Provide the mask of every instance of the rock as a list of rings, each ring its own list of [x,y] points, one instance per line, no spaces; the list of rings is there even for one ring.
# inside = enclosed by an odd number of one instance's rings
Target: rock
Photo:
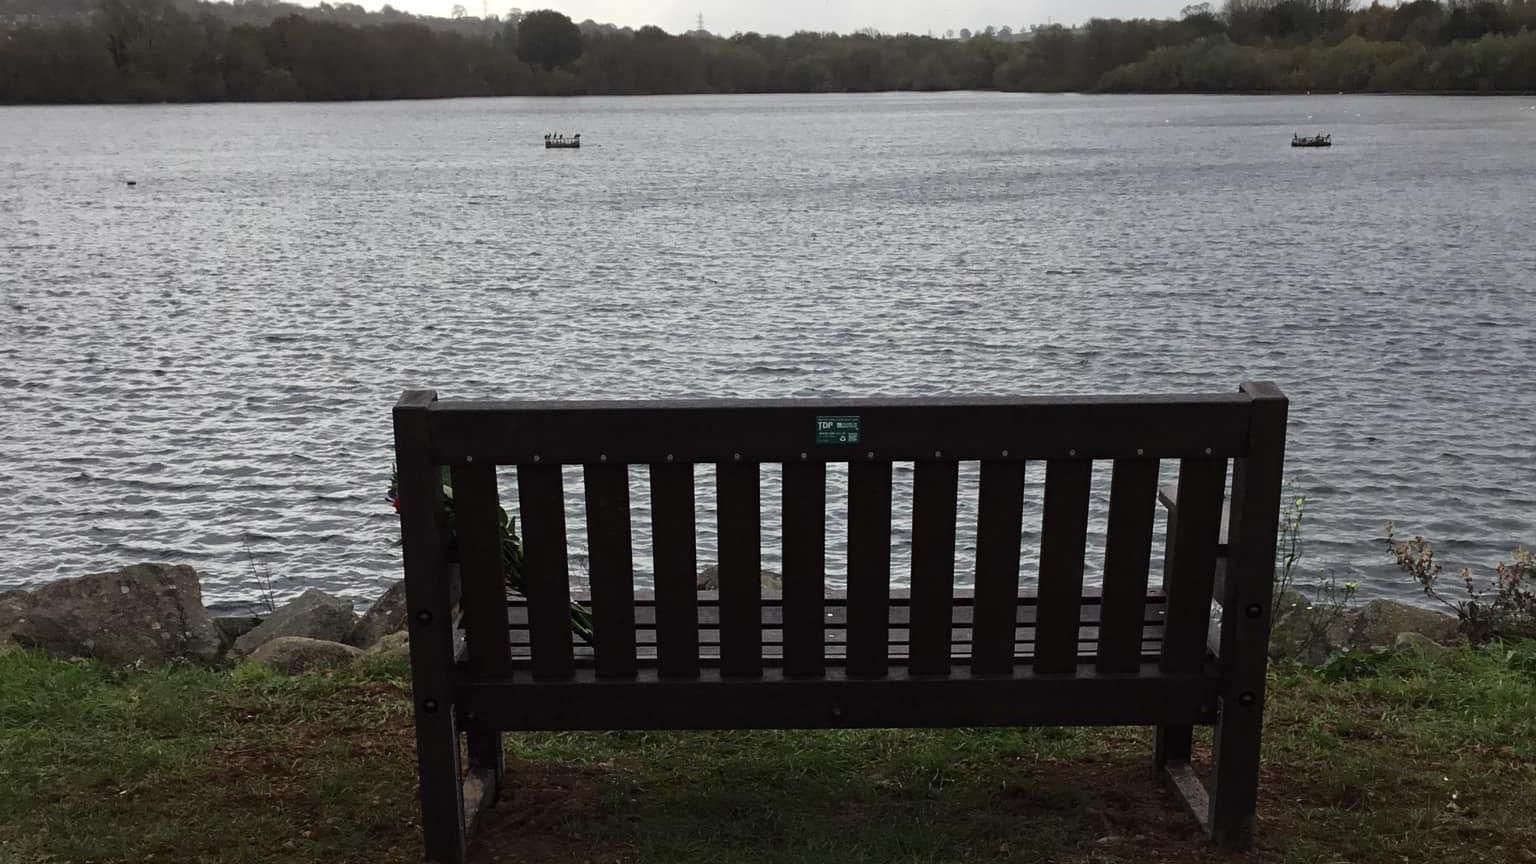
[[[1453,641],[1458,635],[1458,621],[1454,616],[1389,600],[1373,600],[1351,616],[1351,624],[1347,638],[1347,645],[1353,649],[1393,646],[1399,633],[1418,633],[1440,643]]]
[[[202,605],[199,579],[191,566],[149,563],[129,566],[116,571],[58,580],[28,592],[12,591],[0,596],[0,639],[57,656],[94,658],[113,665],[141,663],[159,665],[178,658],[209,662],[221,655],[225,643]]]
[[[719,566],[711,564],[700,570],[696,583],[699,590],[715,591],[719,589]],[[763,590],[776,592],[782,590],[782,577],[776,572],[765,569],[760,571],[760,585]]]
[[[254,629],[235,640],[234,649],[241,654],[250,655],[261,645],[273,639],[294,636],[333,642],[345,642],[351,635],[356,619],[350,602],[312,588],[277,610]]]
[[[1298,591],[1287,591],[1277,599],[1270,643],[1271,658],[1293,660],[1310,665],[1320,665],[1347,643],[1349,614],[1317,606]]]
[[[362,655],[362,650],[339,642],[296,636],[278,636],[264,642],[249,655],[250,660],[267,666],[280,673],[294,675],[337,668]]]
[[[409,657],[409,636],[407,631],[402,630],[393,633],[387,634],[374,642],[364,653],[365,656],[374,657]]]
[[[1439,659],[1454,653],[1454,649],[1439,643],[1422,634],[1414,632],[1401,632],[1395,637],[1394,646],[1395,650],[1410,652],[1429,659]]]
[[[347,640],[348,644],[367,649],[387,635],[407,628],[406,595],[404,580],[396,581],[381,597],[375,601],[357,622]]]
[[[215,616],[211,619],[223,638],[226,646],[232,646],[236,639],[254,629],[262,623],[263,619],[258,616],[233,615],[235,616]]]

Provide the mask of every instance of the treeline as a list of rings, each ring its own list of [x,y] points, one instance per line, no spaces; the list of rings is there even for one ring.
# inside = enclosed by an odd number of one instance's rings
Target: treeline
[[[1099,80],[1098,89],[1113,92],[1265,92],[1269,91],[1420,92],[1507,92],[1536,90],[1536,32],[1525,31],[1513,36],[1495,34],[1433,47],[1416,42],[1373,42],[1355,35],[1336,45],[1309,44],[1292,47],[1243,47],[1221,37],[1155,50],[1143,60],[1114,69]]]
[[[1440,3],[1435,0],[1355,9],[1350,0],[1229,0],[1219,11],[1206,4],[1186,7],[1178,20],[1095,19],[1080,27],[1041,26],[1008,40],[983,34],[960,40],[910,35],[796,33],[788,37],[740,34],[725,39],[701,32],[673,35],[651,26],[634,31],[584,22],[581,26],[555,11],[540,11],[501,20],[418,19],[398,13],[367,13],[349,3],[263,20],[259,5],[176,4],[170,0],[101,0],[93,14],[60,20],[0,25],[0,103],[341,100],[510,95],[805,92],[985,89],[1044,91],[1079,90],[1192,91],[1346,90],[1536,91],[1536,0]]]

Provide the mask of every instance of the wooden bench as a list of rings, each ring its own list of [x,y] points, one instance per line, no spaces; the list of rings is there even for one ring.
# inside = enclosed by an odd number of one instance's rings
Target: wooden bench
[[[1221,847],[1244,849],[1252,840],[1287,402],[1275,386],[1257,382],[1232,394],[1138,397],[566,403],[438,401],[431,391],[408,391],[394,409],[423,828],[428,860],[460,863],[477,822],[503,786],[503,730],[842,728],[1116,724],[1155,726],[1155,770]],[[563,467],[581,465],[590,583],[591,639],[573,634]],[[506,593],[498,518],[497,466],[515,466],[527,597]],[[697,591],[695,472],[697,464],[713,465],[720,590]],[[760,583],[763,516],[760,472],[766,464],[782,476],[782,593],[763,592]],[[955,572],[959,463],[980,462],[974,572]],[[1084,590],[1091,482],[1095,464],[1111,478],[1101,589]],[[634,584],[630,466],[648,476],[653,576],[648,586]],[[1031,496],[1028,517],[1041,520],[1037,590],[1021,590],[1021,541],[1028,461],[1045,463],[1043,501]],[[913,463],[911,561],[891,560],[893,463]],[[1149,584],[1160,464],[1178,463],[1161,585]],[[827,590],[825,535],[829,505],[847,513],[846,591]],[[1215,725],[1213,767],[1205,783],[1190,766],[1192,728]],[[828,496],[827,464],[846,463],[847,495]],[[454,503],[451,529],[443,509],[442,466],[451,470]],[[1218,639],[1207,642],[1214,601],[1222,610]],[[907,590],[892,591],[893,565],[909,577]],[[1215,593],[1219,550],[1225,576]]]

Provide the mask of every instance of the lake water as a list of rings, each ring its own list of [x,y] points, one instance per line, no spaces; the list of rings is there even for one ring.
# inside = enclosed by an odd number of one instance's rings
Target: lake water
[[[188,561],[200,570],[209,602],[250,601],[256,594],[244,542],[286,594],[314,585],[365,601],[399,574],[396,519],[383,500],[391,461],[389,408],[403,387],[431,386],[450,397],[666,397],[1228,391],[1245,379],[1274,379],[1293,398],[1288,476],[1308,502],[1306,566],[1364,582],[1365,595],[1412,596],[1383,555],[1383,522],[1437,539],[1447,564],[1483,567],[1536,538],[1536,107],[1529,98],[1309,97],[1108,97],[949,94],[456,101],[330,105],[0,108],[0,589],[147,560]],[[973,536],[974,471],[964,477],[960,546]],[[1331,131],[1331,150],[1291,150],[1291,132]],[[583,132],[582,151],[544,151],[543,133]],[[700,562],[712,560],[713,535],[703,532]],[[570,495],[571,525],[581,525],[580,497]]]

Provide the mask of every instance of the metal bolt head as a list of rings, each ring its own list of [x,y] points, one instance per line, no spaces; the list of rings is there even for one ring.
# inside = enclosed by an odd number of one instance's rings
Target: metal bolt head
[[[1213,454],[1213,449],[1207,446],[1204,450],[1204,454],[1208,456]]]
[[[942,458],[942,451],[936,450],[934,453],[934,458],[937,459]]]
[[[433,617],[431,611],[423,609],[417,613],[417,620],[423,623],[430,623]]]
[[[1239,705],[1246,707],[1252,707],[1256,702],[1256,695],[1252,692],[1244,692],[1238,696]]]
[[[674,454],[666,454],[666,461],[670,463],[674,461],[675,458]]]
[[[1137,456],[1143,456],[1145,452],[1143,448],[1137,448],[1136,452]]]
[[[532,455],[532,461],[535,463],[539,463],[541,460],[541,455],[536,453]]]
[[[1256,619],[1260,617],[1262,613],[1262,608],[1260,604],[1255,603],[1248,606],[1245,611],[1247,615],[1250,619]]]
[[[600,454],[599,459],[600,462],[605,463],[609,460],[606,454]]]
[[[466,455],[465,460],[466,463],[472,463],[474,458],[472,454]]]
[[[1009,450],[1005,449],[1001,451],[1001,457],[1006,459],[1009,455]]]
[[[1069,449],[1068,453],[1070,457],[1076,457],[1077,453],[1076,449]]]
[[[867,452],[867,458],[872,461],[875,457],[875,453],[872,451]]]
[[[741,461],[742,457],[740,453],[733,453],[733,461],[737,462]]]
[[[798,457],[803,461],[808,460],[808,454],[805,452],[801,452]]]
[[[437,701],[431,698],[424,700],[423,705],[424,710],[429,713],[435,713],[438,709],[439,706]]]

